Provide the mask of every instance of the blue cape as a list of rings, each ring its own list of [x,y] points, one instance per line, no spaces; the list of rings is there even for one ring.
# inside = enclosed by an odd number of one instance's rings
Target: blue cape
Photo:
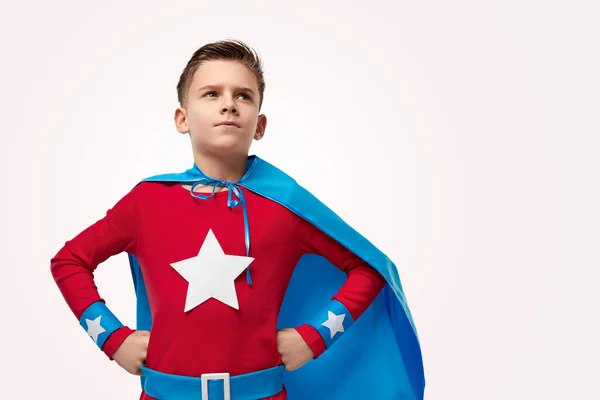
[[[339,400],[354,399],[423,399],[425,383],[421,351],[416,329],[404,294],[396,267],[391,260],[308,191],[279,169],[255,156],[249,156],[245,175],[236,184],[280,204],[311,223],[350,250],[382,274],[388,283],[372,304],[342,337],[320,356],[294,371],[286,371],[284,381],[290,400],[321,399]],[[278,320],[278,329],[298,326],[313,319],[315,313],[323,310],[345,281],[346,275],[323,257],[315,255],[305,255],[297,264],[285,296]],[[134,256],[128,254],[137,298],[137,330],[151,330],[152,320],[145,287],[138,262]],[[196,165],[183,173],[164,174],[150,177],[142,181],[147,181],[192,184],[206,177]]]

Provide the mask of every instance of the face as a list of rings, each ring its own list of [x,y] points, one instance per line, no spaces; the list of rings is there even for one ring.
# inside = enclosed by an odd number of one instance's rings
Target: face
[[[247,156],[253,140],[259,140],[263,137],[266,126],[266,116],[259,114],[259,96],[257,79],[247,67],[236,61],[223,61],[219,60],[206,62],[197,68],[187,94],[187,104],[183,107],[178,108],[175,113],[175,122],[178,131],[183,134],[189,133],[195,153],[224,157]]]

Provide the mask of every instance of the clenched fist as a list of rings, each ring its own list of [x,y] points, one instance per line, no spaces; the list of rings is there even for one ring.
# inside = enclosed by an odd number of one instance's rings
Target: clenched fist
[[[287,371],[291,371],[299,368],[313,358],[314,354],[302,337],[295,329],[286,328],[278,331],[277,334],[277,343],[278,351],[282,358],[282,361]]]
[[[150,331],[136,331],[129,335],[117,349],[113,355],[113,358],[117,364],[131,374],[140,376],[143,375],[140,368],[145,362],[150,336]]]

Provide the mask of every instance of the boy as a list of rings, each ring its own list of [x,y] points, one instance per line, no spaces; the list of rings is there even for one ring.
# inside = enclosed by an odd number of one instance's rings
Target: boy
[[[260,113],[265,86],[260,59],[253,50],[240,41],[221,41],[198,48],[186,66],[177,86],[179,104],[174,117],[177,130],[191,138],[194,166],[184,173],[160,175],[143,180],[112,207],[104,217],[67,242],[51,261],[51,272],[67,303],[93,341],[108,357],[130,373],[141,376],[142,390],[140,399],[231,399],[236,400],[322,398],[422,398],[423,384],[420,350],[393,263],[280,170],[248,153],[253,140],[262,140],[268,120]],[[107,307],[94,284],[93,270],[108,258],[122,252],[128,253],[138,299],[138,329],[123,326]],[[373,303],[370,321],[353,326]],[[331,346],[342,337],[346,340],[341,351]],[[381,381],[369,376],[383,373]]]

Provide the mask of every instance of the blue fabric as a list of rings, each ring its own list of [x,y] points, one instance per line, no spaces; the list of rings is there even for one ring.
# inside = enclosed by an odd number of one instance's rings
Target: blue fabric
[[[381,273],[388,283],[369,308],[335,344],[329,348],[317,360],[312,360],[298,370],[284,372],[284,382],[290,400],[326,398],[332,400],[367,398],[383,400],[415,399],[423,400],[425,381],[421,351],[417,333],[401,284],[397,269],[391,260],[314,196],[281,170],[255,156],[249,156],[245,175],[235,184],[282,205],[314,225],[357,255]],[[305,255],[296,267],[284,299],[278,320],[278,329],[297,326],[310,321],[330,303],[332,297],[344,283],[346,275],[323,257],[315,255]],[[133,255],[128,255],[138,301],[138,329],[151,330],[151,317],[146,293],[138,262]],[[207,177],[195,166],[182,173],[163,174],[147,178],[142,181],[175,182],[192,185]]]
[[[124,326],[119,320],[108,308],[103,301],[98,301],[93,303],[85,310],[80,319],[79,322],[83,329],[87,332],[90,324],[98,324],[101,328],[102,332],[98,334],[96,343],[99,348],[102,349],[104,343],[109,336],[115,331]],[[92,340],[95,339],[91,336]]]
[[[208,399],[204,399],[201,395],[201,378],[167,374],[152,370],[143,365],[141,369],[146,379],[143,387],[145,392],[152,397],[162,400],[186,400],[190,399],[201,400],[224,400],[224,380],[208,380]],[[232,400],[255,400],[269,397],[281,392],[283,388],[283,377],[284,367],[280,366],[260,371],[242,375],[230,377],[230,391]]]
[[[341,302],[334,300],[329,303],[327,307],[315,313],[315,315],[312,320],[307,324],[314,327],[319,333],[324,340],[327,348],[331,347],[354,323],[352,316],[345,306]],[[339,331],[327,326],[327,322],[341,317],[341,330]]]

